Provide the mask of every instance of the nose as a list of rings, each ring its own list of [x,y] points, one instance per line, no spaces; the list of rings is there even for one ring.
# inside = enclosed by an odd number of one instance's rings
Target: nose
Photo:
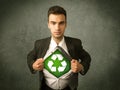
[[[60,25],[58,24],[56,24],[55,27],[56,30],[59,30],[60,29]]]

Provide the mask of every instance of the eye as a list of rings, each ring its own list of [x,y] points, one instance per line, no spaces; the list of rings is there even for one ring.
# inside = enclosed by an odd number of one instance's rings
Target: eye
[[[57,23],[55,22],[51,22],[52,25],[55,25]]]
[[[58,24],[63,25],[66,23],[63,21]]]

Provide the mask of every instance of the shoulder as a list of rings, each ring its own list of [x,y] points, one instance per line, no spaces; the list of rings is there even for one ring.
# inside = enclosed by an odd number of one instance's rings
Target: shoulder
[[[48,37],[47,38],[43,38],[35,41],[35,43],[42,43],[50,40],[52,38]]]
[[[49,40],[52,38],[48,37],[47,38],[43,38],[35,41],[35,45],[42,44],[44,44],[51,41]]]
[[[81,43],[81,40],[80,39],[71,37],[65,36],[65,40],[68,42],[75,43]]]

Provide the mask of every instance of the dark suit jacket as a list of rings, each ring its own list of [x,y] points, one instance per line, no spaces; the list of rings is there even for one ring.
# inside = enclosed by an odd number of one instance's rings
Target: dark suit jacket
[[[77,60],[81,59],[81,64],[82,64],[84,68],[84,72],[79,72],[83,75],[85,75],[87,72],[89,68],[91,59],[89,54],[83,49],[82,45],[81,40],[75,38],[67,37],[65,35],[65,39],[66,45],[68,49],[68,51],[70,55],[72,58]],[[49,37],[44,39],[38,40],[36,41],[34,47],[34,49],[28,54],[27,58],[27,62],[31,72],[34,73],[35,73],[35,72],[32,67],[32,65],[35,61],[35,60],[39,58],[43,58],[45,55],[49,47],[50,41],[51,41],[51,37]],[[40,84],[41,86],[41,82],[43,81],[43,72],[41,71],[39,72],[40,78]]]

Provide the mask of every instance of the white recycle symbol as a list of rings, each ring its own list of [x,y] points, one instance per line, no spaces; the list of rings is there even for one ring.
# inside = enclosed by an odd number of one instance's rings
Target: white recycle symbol
[[[51,59],[55,61],[58,57],[59,62],[60,61],[61,61],[61,65],[63,65],[58,67],[58,71],[61,72],[63,72],[65,69],[67,65],[66,61],[65,60],[63,61],[62,62],[63,58],[61,54],[56,54],[52,55]],[[49,61],[48,64],[49,69],[50,68],[52,72],[56,72],[56,68],[57,69],[55,66],[52,65],[54,64],[53,61]]]

